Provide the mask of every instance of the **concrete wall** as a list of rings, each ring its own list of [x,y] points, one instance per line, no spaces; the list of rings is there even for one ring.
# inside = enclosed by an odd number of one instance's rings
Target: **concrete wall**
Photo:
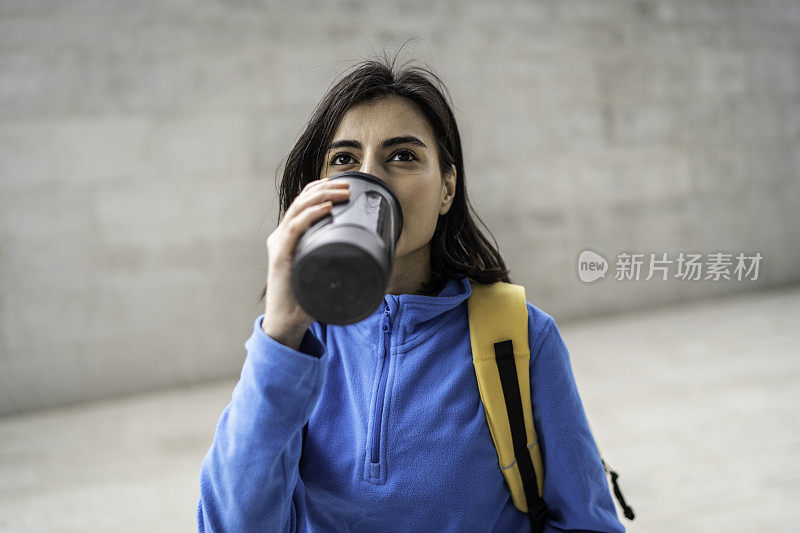
[[[800,281],[800,3],[793,1],[737,1],[359,2],[40,2],[6,0],[0,6],[0,415],[238,373],[253,320],[264,309],[258,300],[266,274],[265,240],[278,219],[274,174],[321,95],[339,72],[383,46],[392,51],[411,36],[402,56],[430,64],[448,85],[454,100],[466,156],[466,174],[473,203],[497,239],[516,283],[526,285],[528,300],[559,319]],[[620,281],[609,278],[588,285],[577,280],[576,257],[587,246],[613,261],[618,252],[760,252],[764,257],[757,281]]]

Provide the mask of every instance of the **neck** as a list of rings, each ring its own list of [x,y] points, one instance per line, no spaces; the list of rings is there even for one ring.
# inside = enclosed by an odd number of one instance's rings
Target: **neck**
[[[422,294],[423,290],[422,283],[430,280],[430,244],[428,243],[414,251],[397,258],[396,256],[386,293],[389,294]]]

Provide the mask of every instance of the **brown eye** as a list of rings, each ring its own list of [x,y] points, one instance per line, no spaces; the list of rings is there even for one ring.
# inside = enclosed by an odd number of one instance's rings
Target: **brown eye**
[[[401,150],[392,155],[394,156],[393,157],[400,155],[408,156],[411,158],[409,159],[403,159],[397,161],[404,162],[408,162],[416,160],[417,158],[415,154],[409,150]]]
[[[340,157],[341,158],[349,158],[353,157],[349,153],[345,152],[335,154],[330,161],[331,166],[332,165],[342,164],[346,165],[351,163],[341,162],[336,163],[338,162]]]

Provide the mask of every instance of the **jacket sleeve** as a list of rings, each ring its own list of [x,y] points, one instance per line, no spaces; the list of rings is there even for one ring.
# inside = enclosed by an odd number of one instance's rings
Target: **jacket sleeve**
[[[212,443],[203,461],[200,472],[200,496],[197,508],[198,532],[305,531],[305,490],[298,468],[302,444],[302,429],[318,402],[326,375],[329,354],[319,335],[316,321],[306,332],[297,351],[271,338],[261,328],[262,314],[256,319],[252,335],[245,343],[246,355],[239,380],[234,388],[231,401],[224,409],[216,427]]]
[[[598,448],[591,432],[574,377],[567,348],[552,317],[546,314],[547,318],[538,339],[532,337],[531,390],[534,420],[545,470],[543,489],[543,497],[548,507],[545,532],[571,531],[625,533],[625,528],[618,518]],[[532,319],[529,331],[534,332]]]

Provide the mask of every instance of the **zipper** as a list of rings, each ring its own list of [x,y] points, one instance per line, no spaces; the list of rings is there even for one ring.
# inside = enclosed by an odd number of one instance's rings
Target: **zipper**
[[[376,398],[375,415],[373,420],[371,454],[371,463],[375,464],[380,462],[380,443],[382,416],[383,406],[386,393],[386,384],[388,372],[389,360],[389,343],[391,336],[391,312],[386,301],[384,301],[383,306],[382,329],[384,336],[384,348],[383,359],[379,379],[379,386]]]

